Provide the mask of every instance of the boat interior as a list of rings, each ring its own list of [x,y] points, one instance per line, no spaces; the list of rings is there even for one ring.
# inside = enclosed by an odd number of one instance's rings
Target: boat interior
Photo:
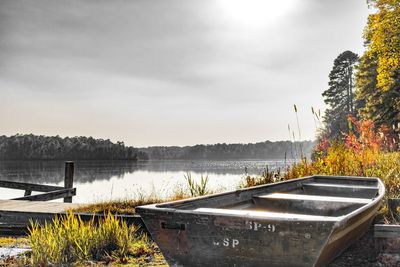
[[[208,204],[213,200],[205,201],[201,201],[196,205],[189,208],[188,204],[177,208],[190,209],[196,212],[203,213],[232,214],[248,216],[258,216],[317,219],[315,220],[327,219],[327,220],[346,215],[372,202],[380,194],[379,184],[377,179],[366,179],[350,177],[349,178],[316,176],[307,179],[290,181],[274,185],[261,187],[253,189],[246,189],[240,193],[247,196],[234,203],[215,199],[212,204]]]
[[[315,178],[309,182],[304,182],[296,188],[286,191],[276,192],[264,194],[263,193],[254,195],[251,200],[246,203],[242,203],[238,205],[232,205],[225,208],[275,212],[297,214],[325,216],[333,216],[335,217],[345,215],[371,202],[378,194],[378,186],[377,181],[353,180],[349,180],[345,183],[341,180],[319,178]]]

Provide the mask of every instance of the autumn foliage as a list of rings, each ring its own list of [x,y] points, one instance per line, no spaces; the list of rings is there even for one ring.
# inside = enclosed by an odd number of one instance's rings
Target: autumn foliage
[[[313,159],[311,162],[306,159],[288,168],[284,179],[288,179],[312,175],[331,175],[354,176],[379,177],[384,181],[387,191],[389,197],[396,197],[400,196],[400,152],[392,152],[398,145],[395,139],[391,137],[391,132],[384,129],[374,130],[374,123],[370,120],[358,121],[353,117],[349,117],[349,124],[350,132],[344,135],[343,141],[332,141],[322,138],[314,150]]]

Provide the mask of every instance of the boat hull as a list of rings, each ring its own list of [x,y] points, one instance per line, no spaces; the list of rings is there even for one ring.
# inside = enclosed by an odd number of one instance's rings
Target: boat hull
[[[313,266],[317,260],[323,247],[331,234],[334,222],[302,221],[282,221],[223,216],[173,214],[165,213],[154,213],[147,211],[141,214],[151,235],[160,248],[165,258],[170,266],[306,266]]]
[[[356,241],[362,237],[370,227],[372,223],[376,213],[380,207],[380,203],[377,204],[357,215],[348,220],[343,226],[338,228],[333,231],[329,239],[327,245],[323,249],[315,265],[316,266],[324,266],[340,255],[340,254]]]
[[[385,191],[382,183],[378,178],[369,179],[357,177],[331,177],[315,176],[230,192],[186,200],[138,207],[135,211],[140,215],[153,239],[159,247],[170,266],[325,266],[367,231],[380,205]]]

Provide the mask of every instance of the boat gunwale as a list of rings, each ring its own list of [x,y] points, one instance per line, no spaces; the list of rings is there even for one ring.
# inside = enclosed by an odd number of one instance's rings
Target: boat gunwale
[[[368,209],[378,204],[382,199],[385,193],[385,188],[383,183],[380,178],[376,177],[343,176],[313,175],[315,176],[310,176],[293,179],[280,182],[257,186],[209,195],[190,198],[190,199],[179,200],[136,207],[139,210],[151,210],[159,212],[190,214],[200,214],[194,209],[190,209],[190,210],[171,207],[164,207],[166,206],[189,203],[210,198],[215,198],[232,194],[239,194],[243,192],[254,191],[258,189],[293,183],[301,181],[313,180],[317,178],[323,178],[343,180],[352,179],[350,180],[363,181],[368,180],[373,181],[377,181],[377,185],[378,195],[369,202],[349,213],[341,216],[324,216],[331,219],[325,221],[334,221],[335,224],[332,230],[345,226],[348,220],[354,217]],[[302,219],[294,217],[290,218],[280,217],[269,217],[267,211],[264,216],[256,216],[260,219],[279,221],[315,221],[307,218]],[[201,215],[209,215],[213,216],[217,215],[229,217],[244,218],[247,216],[235,214],[212,212],[201,212]]]

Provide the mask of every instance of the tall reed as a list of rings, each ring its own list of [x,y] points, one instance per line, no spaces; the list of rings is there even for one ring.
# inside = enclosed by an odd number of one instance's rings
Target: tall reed
[[[191,173],[189,171],[185,176],[186,181],[187,181],[191,197],[192,196],[193,197],[206,195],[210,193],[211,192],[207,189],[209,180],[208,176],[205,177],[201,176],[201,179],[199,183],[198,183],[191,177]]]
[[[299,121],[298,116],[298,112],[296,104],[294,104],[294,109],[296,116],[297,125],[299,138],[300,152],[301,158],[303,158],[304,157],[302,145],[301,141],[302,137],[301,139],[301,133]]]

